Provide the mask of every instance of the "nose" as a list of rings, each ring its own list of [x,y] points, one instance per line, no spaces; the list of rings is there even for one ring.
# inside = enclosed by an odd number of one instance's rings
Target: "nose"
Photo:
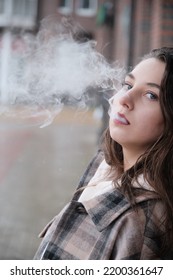
[[[131,90],[127,91],[121,90],[123,91],[121,91],[116,94],[111,98],[110,97],[109,102],[110,106],[119,105],[120,105],[125,108],[129,110],[132,110],[134,106],[134,104],[132,94],[130,91]]]
[[[132,93],[129,92],[131,91],[128,91],[126,92],[120,96],[119,101],[120,105],[122,105],[122,106],[127,108],[128,110],[132,110],[134,106],[133,97],[132,98]]]

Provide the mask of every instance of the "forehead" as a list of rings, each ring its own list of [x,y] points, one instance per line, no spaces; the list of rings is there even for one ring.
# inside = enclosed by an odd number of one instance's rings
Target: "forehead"
[[[138,64],[136,66],[131,72],[134,78],[134,80],[138,80],[144,83],[151,83],[149,82],[160,84],[165,70],[165,63],[155,58],[149,58],[147,59],[142,61]]]

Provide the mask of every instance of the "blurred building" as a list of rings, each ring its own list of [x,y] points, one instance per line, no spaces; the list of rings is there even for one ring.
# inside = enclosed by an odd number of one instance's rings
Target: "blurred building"
[[[84,28],[80,35],[81,39],[93,39],[97,41],[97,47],[100,52],[106,56],[108,60],[114,61],[116,60],[120,61],[123,65],[130,66],[134,65],[140,57],[151,49],[166,45],[173,46],[173,0],[113,0],[111,1],[101,0],[38,0],[39,4],[38,16],[40,20],[50,14],[56,14],[58,19],[60,20],[64,17],[71,17]]]
[[[120,66],[130,67],[133,66],[137,63],[139,58],[152,49],[164,46],[173,46],[173,0],[109,0],[111,1],[102,0],[38,0],[38,19],[40,20],[49,15],[56,15],[57,21],[61,21],[64,18],[73,19],[75,24],[76,23],[81,26],[81,31],[76,35],[77,40],[83,41],[92,39],[97,42],[96,49],[106,57],[109,62],[119,61]],[[95,106],[102,106],[102,122],[103,124],[99,133],[99,136],[107,125],[108,119],[108,103],[100,93],[97,97],[97,103]]]
[[[0,26],[1,30],[4,28],[9,28],[18,29],[23,28],[28,29],[32,29],[34,28],[36,24],[37,10],[37,0],[0,0]]]
[[[123,66],[132,66],[137,63],[138,59],[151,49],[163,46],[173,46],[173,0],[80,0],[0,0],[0,101],[6,101],[6,87],[9,64],[9,58],[10,54],[19,55],[23,46],[22,38],[18,36],[23,29],[28,32],[36,33],[39,28],[40,23],[42,19],[48,16],[56,16],[56,20],[60,22],[64,18],[73,19],[74,22],[81,26],[80,30],[76,35],[76,39],[82,41],[93,39],[97,42],[97,50],[103,54],[110,62],[118,60]]]
[[[107,60],[112,60],[113,49],[113,45],[114,37],[113,39],[114,13],[115,12],[114,3],[115,1],[93,0],[92,1],[70,0],[65,1],[59,0],[49,0],[51,1],[43,0],[39,0],[39,19],[42,19],[51,14],[57,14],[57,19],[61,21],[64,17],[71,18],[79,25],[81,26],[81,31],[77,35],[77,39],[83,41],[90,39],[93,39],[97,41],[97,49],[109,59]]]
[[[21,31],[24,30],[30,32],[36,31],[37,23],[37,4],[38,6],[37,0],[0,0],[0,99],[1,103],[6,103],[8,99],[7,88],[7,78],[9,75],[11,58],[13,57],[14,59],[20,55],[20,53],[25,46],[21,36],[20,35]]]

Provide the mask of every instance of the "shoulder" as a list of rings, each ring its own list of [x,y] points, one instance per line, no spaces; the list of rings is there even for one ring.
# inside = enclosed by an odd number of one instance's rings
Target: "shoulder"
[[[138,255],[138,258],[143,260],[152,259],[165,259],[167,258],[165,254],[166,253],[162,254],[162,249],[163,243],[165,236],[166,230],[164,224],[164,215],[165,211],[164,206],[161,200],[155,199],[148,199],[150,200],[143,201],[138,204],[136,209],[130,208],[124,215],[123,220],[124,236],[124,240],[129,248],[129,253],[128,257],[130,260],[131,256]],[[169,255],[169,249],[172,250],[170,247],[167,251]]]
[[[144,200],[138,203],[136,207],[132,208],[131,207],[127,213],[125,213],[125,217],[128,216],[126,217],[130,220],[136,219],[138,226],[135,228],[141,228],[141,224],[142,226],[142,230],[144,235],[152,237],[156,235],[162,235],[165,231],[164,221],[165,219],[165,208],[163,202],[157,198],[152,198]]]
[[[120,216],[116,222],[116,226],[115,230],[116,238],[114,246],[112,253],[112,259],[124,259],[128,260],[132,259],[145,260],[154,259],[152,260],[163,259],[167,259],[166,255],[161,253],[162,243],[163,245],[163,238],[165,233],[164,222],[163,224],[164,208],[163,203],[157,199],[149,199],[141,201],[137,205],[135,209],[131,207]],[[167,252],[169,255],[169,250]]]

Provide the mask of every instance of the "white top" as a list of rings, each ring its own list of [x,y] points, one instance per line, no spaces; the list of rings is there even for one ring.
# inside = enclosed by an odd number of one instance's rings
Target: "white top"
[[[108,176],[108,172],[110,171],[110,167],[106,162],[104,159],[99,166],[94,176],[92,177],[87,186],[83,191],[78,201],[80,202],[89,200],[99,195],[107,192],[111,190],[115,187],[112,181],[113,180],[110,180]],[[155,191],[154,190],[144,179],[143,175],[141,173],[138,178],[138,182],[133,182],[133,187],[137,188],[141,188],[146,189],[151,191]]]
[[[94,197],[104,193],[112,189],[113,188],[113,184],[111,180],[106,180],[107,175],[109,170],[110,170],[110,166],[107,164],[105,160],[103,160],[100,165],[95,174],[91,179],[79,198],[79,200],[80,202],[88,200]]]

